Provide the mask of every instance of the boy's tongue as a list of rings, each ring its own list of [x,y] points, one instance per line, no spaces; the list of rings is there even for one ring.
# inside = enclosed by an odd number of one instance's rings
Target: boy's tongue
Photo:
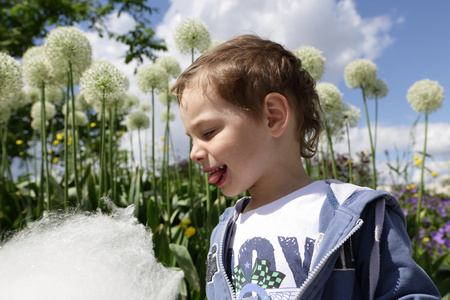
[[[226,171],[226,165],[225,167],[216,171],[212,173],[208,176],[208,182],[212,184],[214,184],[218,182],[222,176]]]

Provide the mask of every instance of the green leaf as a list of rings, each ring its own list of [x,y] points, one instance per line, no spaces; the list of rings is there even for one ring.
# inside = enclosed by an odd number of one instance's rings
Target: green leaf
[[[185,277],[189,283],[196,291],[200,291],[200,280],[197,271],[190,255],[186,247],[175,244],[170,244],[169,246],[173,253],[179,266],[181,267],[184,272]]]
[[[169,266],[171,257],[170,253],[169,244],[169,238],[166,229],[163,224],[160,224],[154,233],[152,239],[153,239],[155,255],[157,257],[158,261],[162,263],[167,266]]]

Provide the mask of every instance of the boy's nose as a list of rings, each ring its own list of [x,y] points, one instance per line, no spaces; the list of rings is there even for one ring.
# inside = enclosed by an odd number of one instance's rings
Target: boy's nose
[[[191,161],[192,160],[198,162],[199,162],[205,158],[206,152],[205,150],[200,147],[193,144],[190,154]]]

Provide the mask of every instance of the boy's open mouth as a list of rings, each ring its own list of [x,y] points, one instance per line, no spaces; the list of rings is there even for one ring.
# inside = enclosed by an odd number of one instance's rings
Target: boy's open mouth
[[[227,165],[223,165],[211,171],[208,177],[208,182],[211,184],[217,184],[223,177],[227,169]]]

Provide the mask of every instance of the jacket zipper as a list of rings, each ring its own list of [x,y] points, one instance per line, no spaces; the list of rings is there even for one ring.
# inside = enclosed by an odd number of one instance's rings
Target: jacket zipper
[[[222,274],[224,277],[227,283],[232,299],[236,299],[236,295],[233,288],[231,284],[231,282],[226,273],[223,261],[223,250],[224,240],[228,227],[228,225],[230,221],[232,218],[232,216],[228,218],[225,228],[222,234],[220,245],[219,256],[219,261]]]
[[[300,289],[296,297],[295,298],[296,300],[300,300],[302,296],[306,290],[317,276],[322,269],[325,264],[332,254],[338,250],[362,225],[364,220],[360,219],[359,218],[354,227],[341,242],[334,246],[321,260],[300,287]]]

